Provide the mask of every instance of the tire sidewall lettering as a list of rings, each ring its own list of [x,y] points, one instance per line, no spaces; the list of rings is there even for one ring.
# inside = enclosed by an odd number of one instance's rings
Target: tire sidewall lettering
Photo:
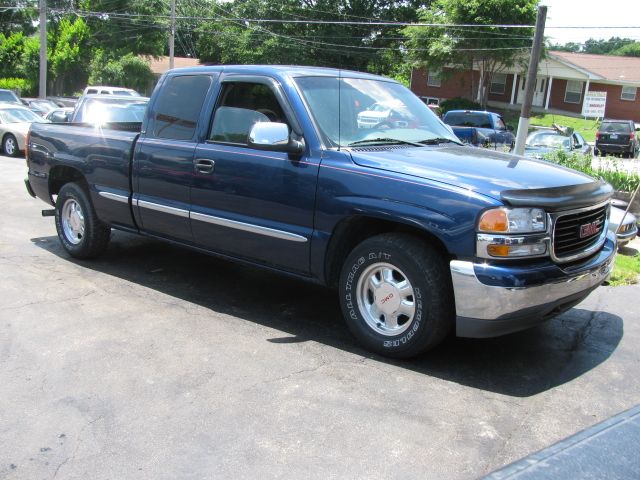
[[[361,255],[352,263],[346,276],[343,294],[344,302],[348,315],[353,321],[364,322],[359,312],[358,308],[357,301],[354,297],[354,282],[357,283],[358,273],[366,263],[368,265],[380,261],[391,261],[393,257],[390,253],[379,251],[372,251],[365,255]],[[421,328],[424,319],[423,308],[423,295],[419,287],[414,287],[414,293],[416,300],[416,310],[412,326],[399,337],[380,340],[383,347],[387,349],[392,349],[406,346],[417,335]]]

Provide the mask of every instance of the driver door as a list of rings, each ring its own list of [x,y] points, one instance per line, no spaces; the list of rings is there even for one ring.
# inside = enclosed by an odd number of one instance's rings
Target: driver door
[[[212,124],[206,141],[197,145],[194,160],[194,177],[191,189],[191,227],[196,243],[210,250],[302,273],[309,272],[310,243],[313,230],[314,206],[319,162],[310,158],[305,154],[294,157],[285,152],[265,152],[248,147],[248,135],[255,122],[277,122],[292,125],[292,114],[278,85],[268,77],[254,76],[228,76],[223,81],[214,111]]]

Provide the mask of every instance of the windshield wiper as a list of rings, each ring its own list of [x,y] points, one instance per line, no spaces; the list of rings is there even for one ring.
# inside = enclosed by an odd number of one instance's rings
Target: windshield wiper
[[[346,146],[353,146],[366,144],[370,143],[391,144],[403,144],[415,146],[420,147],[425,146],[421,143],[412,142],[399,139],[383,137],[378,138],[368,139],[352,142]]]
[[[432,138],[421,141],[419,143],[423,145],[436,145],[444,143],[455,143],[459,145],[461,145],[461,143],[452,139],[448,138],[440,137],[435,137],[437,138]]]

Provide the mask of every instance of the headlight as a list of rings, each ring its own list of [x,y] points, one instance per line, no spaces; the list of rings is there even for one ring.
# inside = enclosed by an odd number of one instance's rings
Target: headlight
[[[500,207],[483,212],[479,220],[476,246],[478,256],[484,258],[512,258],[539,257],[548,255],[550,238],[547,232],[547,220],[544,210],[537,208],[514,208]]]
[[[484,212],[480,217],[478,225],[478,231],[489,233],[513,233],[517,234],[528,233],[536,233],[545,232],[547,228],[545,212],[541,209],[535,208],[513,208],[499,207]]]

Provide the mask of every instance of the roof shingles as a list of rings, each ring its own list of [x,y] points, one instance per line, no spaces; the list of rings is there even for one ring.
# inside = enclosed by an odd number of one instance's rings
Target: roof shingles
[[[578,53],[555,51],[549,51],[550,55],[570,64],[587,71],[605,80],[619,82],[640,83],[640,57],[632,57]]]

